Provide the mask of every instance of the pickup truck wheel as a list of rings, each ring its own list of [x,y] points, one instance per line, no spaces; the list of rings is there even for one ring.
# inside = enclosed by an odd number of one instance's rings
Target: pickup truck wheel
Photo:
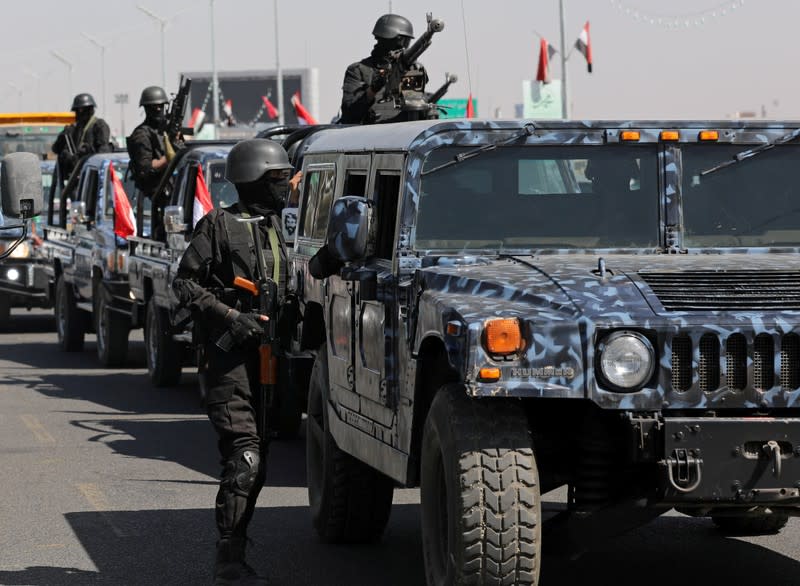
[[[453,584],[538,584],[541,554],[541,504],[538,471],[526,415],[520,406],[501,399],[471,399],[462,385],[450,384],[439,390],[432,403],[424,428],[421,453],[421,515],[423,550],[428,585]]]
[[[182,345],[174,341],[170,333],[170,321],[167,313],[156,304],[155,298],[151,298],[147,303],[144,335],[146,351],[147,369],[152,384],[157,387],[177,386],[181,376],[183,358]]]
[[[70,285],[62,277],[57,280],[55,304],[54,308],[56,324],[58,345],[62,351],[71,352],[78,352],[83,350],[86,325],[86,318],[82,311],[77,308],[75,297]]]
[[[757,516],[712,516],[712,521],[723,533],[732,535],[745,536],[765,535],[778,533],[785,527],[788,522],[788,516],[784,513],[770,513]]]
[[[307,479],[313,526],[322,540],[331,543],[364,543],[377,541],[382,535],[389,518],[393,494],[393,480],[339,449],[329,429],[327,411],[328,387],[327,349],[323,346],[317,353],[312,370],[309,390],[306,429]]]
[[[11,308],[11,301],[10,297],[6,295],[0,294],[0,328],[5,327],[10,320]]]
[[[107,367],[117,367],[123,365],[127,356],[129,329],[129,320],[122,315],[110,310],[110,295],[101,284],[95,291],[96,302],[95,311],[95,325],[97,340],[97,354],[101,364]]]

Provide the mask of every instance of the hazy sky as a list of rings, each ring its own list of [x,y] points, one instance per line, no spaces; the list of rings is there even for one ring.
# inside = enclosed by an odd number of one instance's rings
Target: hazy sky
[[[568,67],[573,117],[581,118],[627,119],[636,118],[727,118],[739,111],[765,111],[769,118],[798,118],[798,60],[797,23],[800,19],[800,3],[790,0],[566,0],[566,42],[571,47],[586,20],[590,20],[595,73],[588,74],[581,55],[573,52]],[[143,117],[136,105],[142,87],[161,82],[160,34],[156,24],[135,7],[139,4],[170,20],[166,42],[168,91],[174,91],[179,71],[211,70],[209,4],[208,0],[36,0],[32,2],[0,0],[3,11],[3,50],[0,54],[0,108],[5,111],[70,108],[67,67],[50,54],[54,50],[74,63],[72,90],[92,92],[113,129],[119,130],[120,108],[112,101],[115,93],[128,93],[131,101],[125,110],[127,132]],[[513,104],[521,102],[521,80],[535,77],[538,52],[538,32],[559,48],[558,0],[463,0],[466,23],[462,18],[462,0],[327,1],[279,0],[281,65],[286,68],[311,66],[319,69],[320,93],[318,119],[327,121],[338,112],[343,74],[347,65],[369,54],[374,41],[370,34],[376,18],[390,9],[409,18],[418,34],[424,30],[426,11],[445,21],[446,26],[423,57],[433,87],[441,84],[446,71],[460,75],[448,97],[467,97],[470,82],[482,116],[492,115],[498,107],[504,117],[514,117]],[[217,70],[272,69],[275,64],[273,0],[215,0]],[[105,44],[107,104],[102,104],[100,52],[82,33]],[[553,78],[561,77],[558,55],[550,65]]]

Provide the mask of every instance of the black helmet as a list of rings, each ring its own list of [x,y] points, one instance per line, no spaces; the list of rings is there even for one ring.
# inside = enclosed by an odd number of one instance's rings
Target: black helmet
[[[225,178],[232,183],[249,183],[257,180],[263,176],[266,171],[292,168],[285,150],[279,143],[269,139],[248,139],[237,143],[229,152],[226,163]]]
[[[82,93],[75,96],[70,110],[75,111],[79,109],[91,107],[97,107],[94,99],[90,94],[86,93]]]
[[[380,38],[392,39],[398,36],[403,36],[411,38],[414,37],[412,24],[407,18],[394,14],[384,14],[376,22],[372,32],[373,36]]]
[[[139,106],[156,105],[165,104],[169,102],[167,95],[164,89],[158,86],[150,86],[143,89],[140,99]]]

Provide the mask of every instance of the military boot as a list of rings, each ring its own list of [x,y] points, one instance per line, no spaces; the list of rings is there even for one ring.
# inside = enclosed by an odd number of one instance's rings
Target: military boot
[[[217,553],[214,571],[214,586],[267,586],[267,581],[256,573],[254,569],[245,562],[245,552],[246,538],[236,538],[221,539],[217,545]]]

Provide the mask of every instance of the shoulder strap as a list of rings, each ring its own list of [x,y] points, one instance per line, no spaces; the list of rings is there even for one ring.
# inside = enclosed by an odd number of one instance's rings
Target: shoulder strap
[[[83,143],[87,134],[90,129],[95,123],[97,120],[96,116],[92,116],[89,121],[83,129],[79,140],[79,144]]]

